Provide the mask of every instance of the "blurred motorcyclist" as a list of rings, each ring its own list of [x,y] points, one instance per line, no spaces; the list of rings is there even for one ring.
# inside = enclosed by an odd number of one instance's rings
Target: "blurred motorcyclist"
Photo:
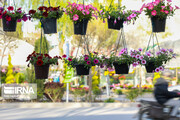
[[[164,105],[172,106],[173,108],[172,113],[171,111],[171,116],[176,116],[179,108],[180,106],[180,100],[176,100],[172,99],[175,98],[180,97],[180,93],[178,92],[172,92],[168,91],[168,83],[171,82],[167,80],[167,78],[171,78],[172,77],[172,73],[169,71],[166,71],[162,72],[162,77],[158,79],[157,78],[157,82],[155,84],[154,94],[156,99],[159,104]]]

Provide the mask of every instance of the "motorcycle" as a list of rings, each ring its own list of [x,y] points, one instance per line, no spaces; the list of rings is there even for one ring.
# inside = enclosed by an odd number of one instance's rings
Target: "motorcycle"
[[[135,117],[139,116],[138,117],[138,119],[141,120],[180,120],[180,109],[177,116],[176,117],[170,116],[170,114],[172,111],[173,107],[169,106],[161,105],[158,103],[154,101],[148,101],[142,100],[141,100],[139,105],[138,103],[139,110]]]

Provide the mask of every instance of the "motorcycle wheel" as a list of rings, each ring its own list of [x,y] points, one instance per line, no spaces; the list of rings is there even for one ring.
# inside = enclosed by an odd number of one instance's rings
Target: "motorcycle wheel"
[[[147,117],[150,116],[148,114],[148,110],[146,110],[142,111],[139,115],[139,118],[137,119],[142,120],[154,120]]]

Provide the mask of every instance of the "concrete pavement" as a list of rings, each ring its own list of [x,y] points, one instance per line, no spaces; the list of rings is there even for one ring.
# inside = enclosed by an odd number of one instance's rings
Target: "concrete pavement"
[[[100,107],[62,107],[56,108],[58,107],[52,108],[0,108],[0,120],[136,120],[138,119],[133,119],[134,114],[138,111],[138,108],[134,107],[104,107],[98,106]]]

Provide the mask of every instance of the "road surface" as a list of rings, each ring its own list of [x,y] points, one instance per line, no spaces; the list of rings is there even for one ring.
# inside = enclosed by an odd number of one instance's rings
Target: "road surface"
[[[133,118],[134,114],[136,113],[138,109],[134,107],[120,108],[114,107],[116,108],[108,107],[83,107],[73,108],[67,107],[69,108],[0,108],[0,120],[138,120]]]

